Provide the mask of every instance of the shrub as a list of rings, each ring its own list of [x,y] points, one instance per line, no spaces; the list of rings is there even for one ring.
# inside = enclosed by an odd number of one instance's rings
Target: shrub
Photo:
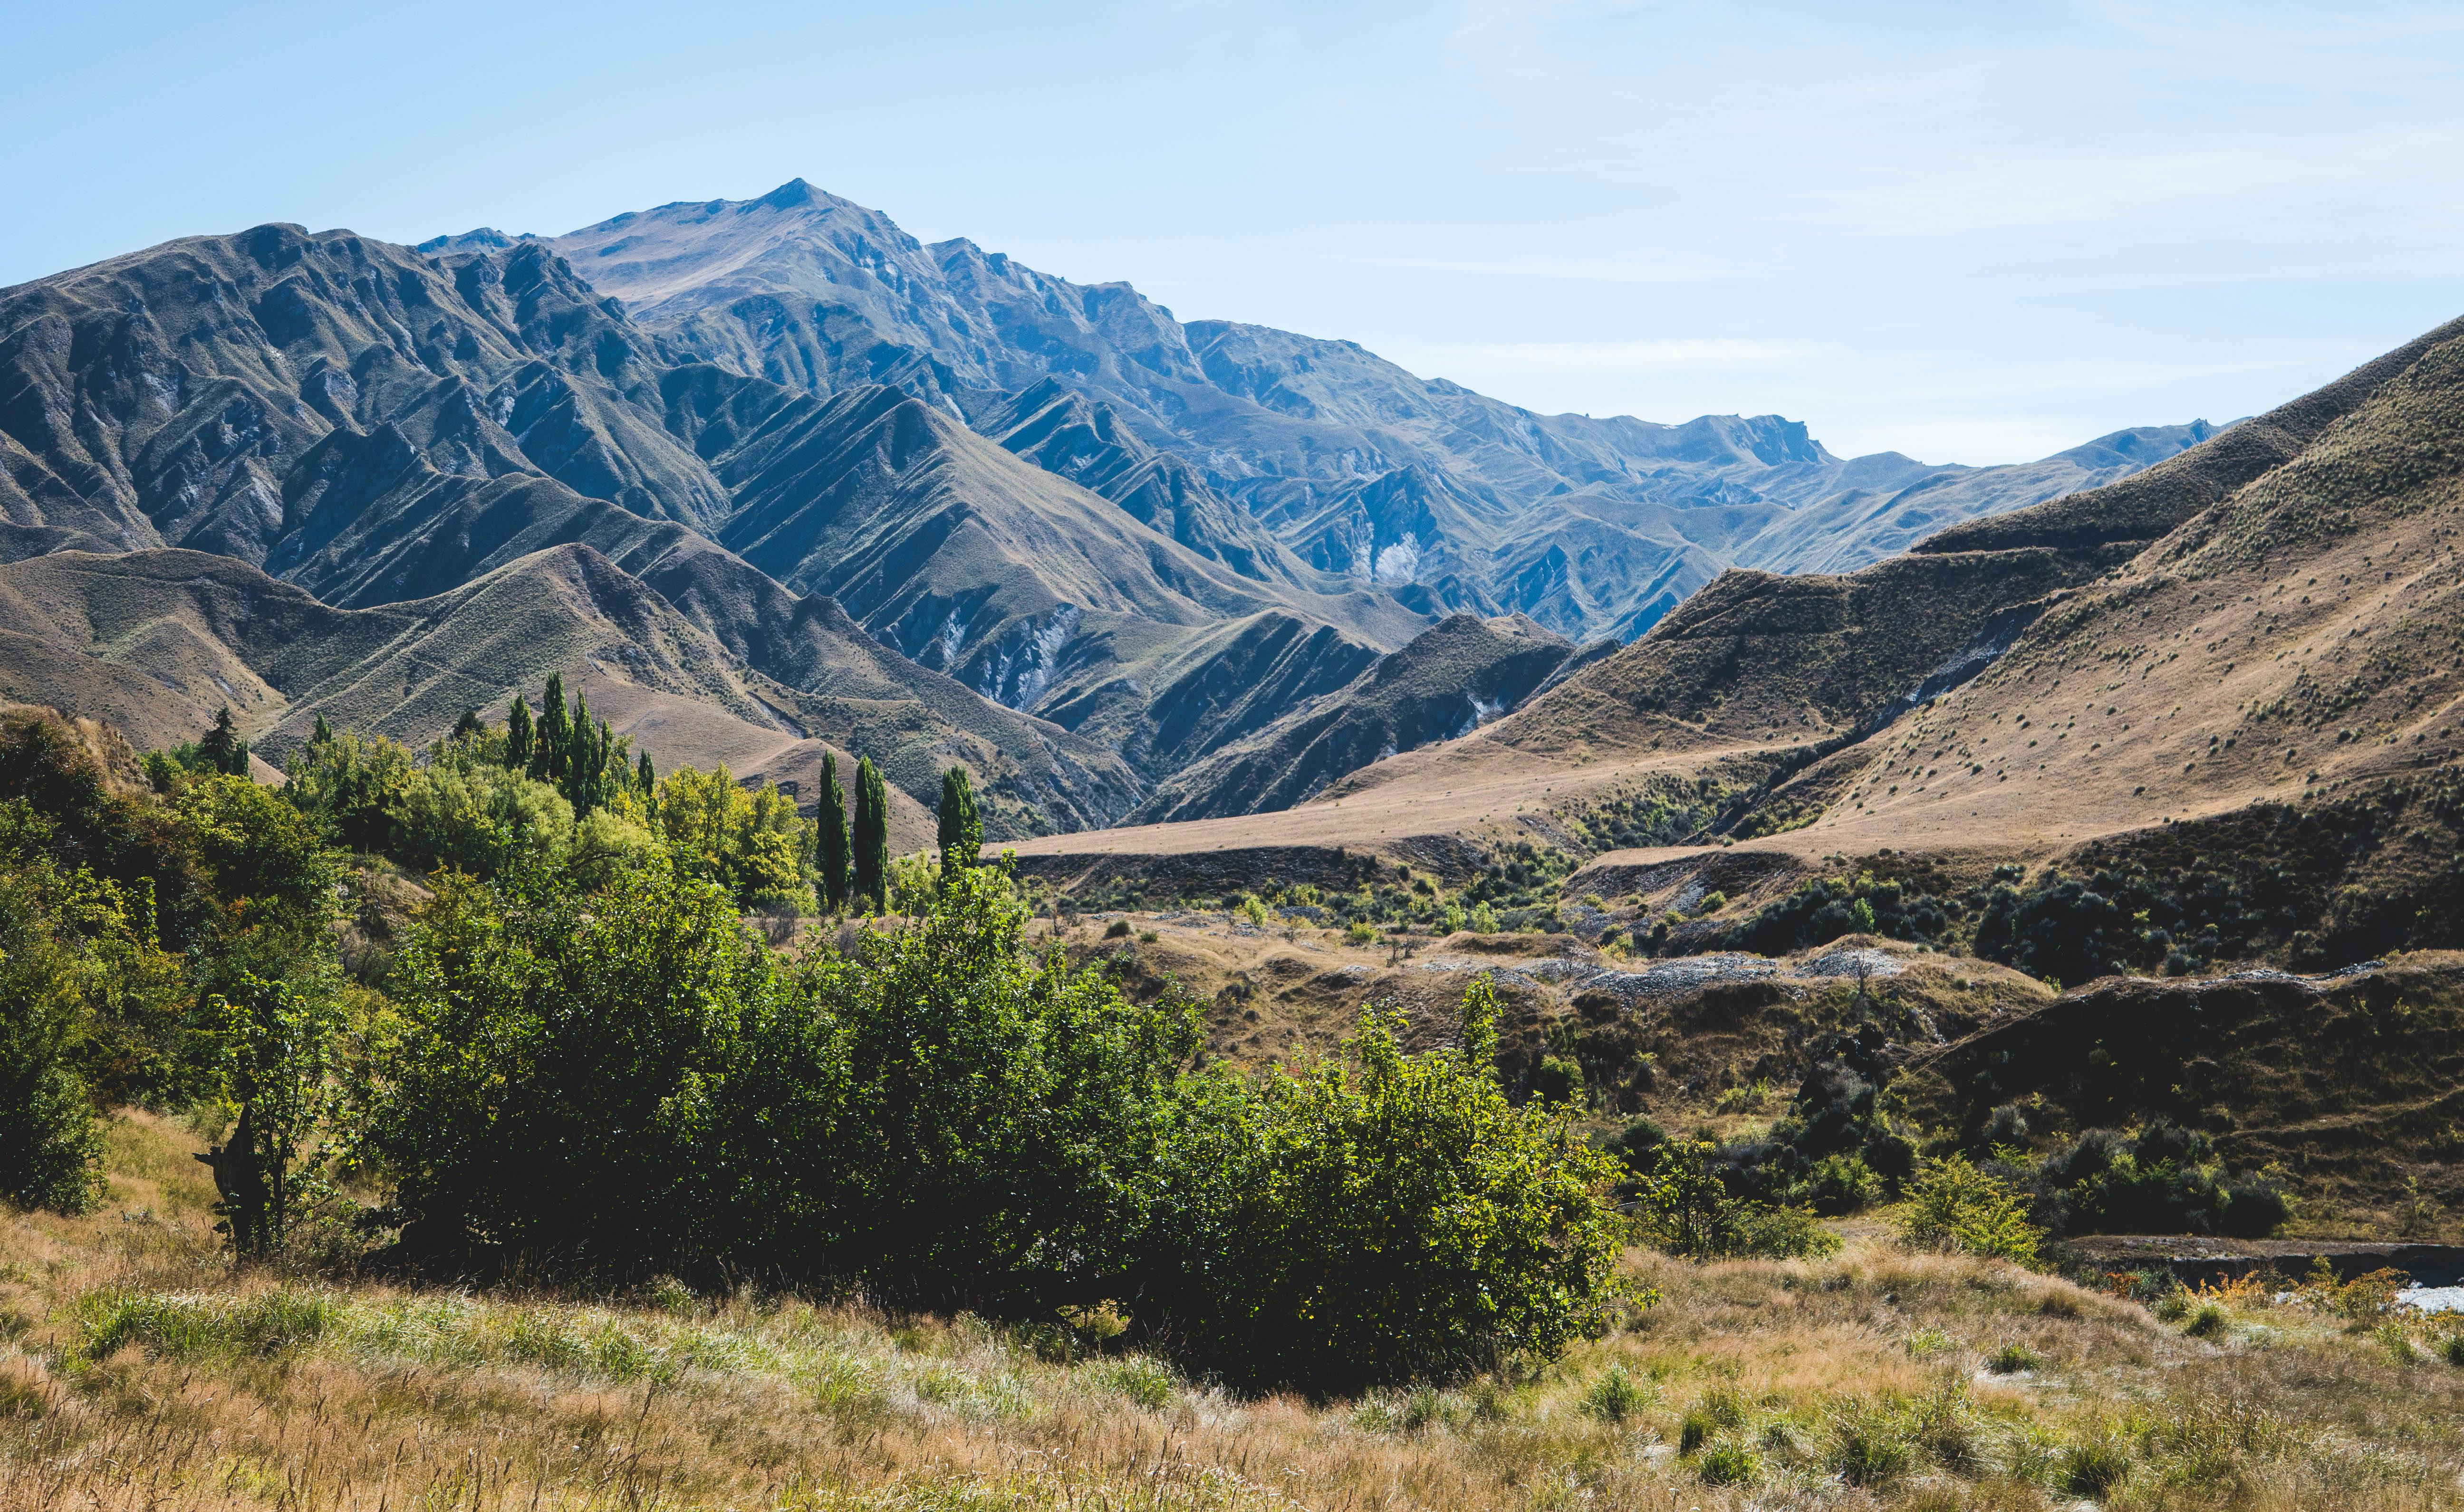
[[[1903,1241],[1913,1247],[1951,1249],[2033,1266],[2043,1233],[2026,1219],[2026,1203],[1998,1179],[1971,1166],[1964,1156],[1955,1155],[1925,1165],[1897,1221]]]
[[[2230,1180],[2209,1136],[2158,1119],[2132,1133],[2091,1129],[2043,1159],[2030,1177],[2038,1194],[2036,1216],[2061,1232],[2182,1232],[2256,1237],[2275,1231],[2290,1215],[2290,1200],[2280,1186],[2263,1179]]]
[[[2207,1301],[2190,1312],[2183,1326],[2183,1331],[2187,1336],[2200,1338],[2213,1338],[2223,1335],[2230,1327],[2230,1317],[2224,1308],[2216,1303]]]
[[[1179,1107],[1136,1312],[1142,1322],[1181,1342],[1195,1363],[1243,1386],[1292,1385],[1317,1391],[1349,1391],[1397,1380],[1458,1378],[1525,1353],[1546,1359],[1602,1323],[1623,1229],[1603,1192],[1614,1168],[1539,1106],[1514,1107],[1494,1080],[1494,998],[1467,994],[1463,1045],[1406,1056],[1397,1043],[1401,1019],[1367,1011],[1341,1060],[1255,1076],[1224,1068],[1191,1080]]]
[[[659,860],[591,898],[567,897],[537,872],[496,886],[449,878],[404,952],[398,974],[402,1029],[381,1051],[362,1144],[369,1165],[393,1179],[407,1255],[461,1265],[522,1258],[549,1270],[715,1279],[723,1272],[854,1282],[898,1305],[974,1306],[998,1314],[1045,1316],[1090,1288],[1113,1297],[1158,1180],[1161,1109],[1196,1034],[1185,1004],[1129,1005],[1103,973],[1020,953],[1023,911],[997,868],[970,868],[944,887],[927,913],[787,969],[744,934],[719,887]]]
[[[1802,1208],[1776,1208],[1730,1195],[1711,1163],[1716,1148],[1706,1140],[1663,1140],[1649,1150],[1649,1167],[1630,1188],[1637,1193],[1637,1228],[1645,1241],[1670,1254],[1699,1260],[1749,1256],[1790,1258],[1827,1255],[1839,1249],[1841,1241]]]
[[[1376,938],[1376,931],[1374,926],[1365,921],[1354,921],[1348,926],[1345,931],[1345,939],[1349,943],[1356,946],[1374,944]]]
[[[68,888],[49,863],[4,857],[17,863],[0,871],[0,1198],[21,1207],[80,1212],[94,1204],[100,1193],[100,1139],[85,1085],[73,1067],[72,1053],[86,1016],[87,967],[57,913]]]
[[[1133,932],[1133,927],[1127,919],[1118,919],[1111,922],[1103,932],[1103,939],[1126,938]]]

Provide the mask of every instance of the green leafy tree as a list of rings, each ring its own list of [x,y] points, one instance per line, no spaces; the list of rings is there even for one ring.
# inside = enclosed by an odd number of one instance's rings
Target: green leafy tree
[[[691,874],[717,883],[737,904],[786,904],[800,908],[810,901],[802,874],[803,828],[792,802],[772,783],[747,791],[721,766],[708,773],[682,767],[661,782],[655,807],[659,829]]]
[[[64,874],[47,858],[8,841],[33,816],[13,802],[0,813],[0,1198],[17,1206],[75,1213],[89,1209],[100,1196],[100,1140],[86,1085],[76,1069],[76,1053],[88,1026],[97,974],[103,965],[90,947],[92,936],[121,926],[125,914],[118,890],[85,873]]]
[[[752,1127],[735,1146],[721,1114],[730,1077],[747,1061],[746,1034],[774,993],[772,957],[744,933],[723,889],[657,856],[588,897],[564,887],[552,868],[526,865],[495,883],[448,874],[405,944],[393,978],[398,1025],[371,1054],[352,1158],[390,1183],[406,1255],[459,1271],[489,1260],[616,1276],[666,1270],[707,1278],[738,1253],[733,1198],[758,1213],[792,1193],[741,1190],[740,1179],[756,1157],[807,1171],[823,1148],[799,1141],[792,1153],[772,1149]],[[797,1067],[771,1065],[766,1072],[792,1086],[808,1079]]]
[[[1712,1163],[1717,1147],[1709,1141],[1679,1138],[1651,1143],[1638,1152],[1645,1163],[1634,1185],[1639,1235],[1654,1247],[1679,1257],[1703,1260],[1745,1257],[1789,1258],[1836,1253],[1841,1241],[1802,1208],[1774,1207],[1729,1194]]]
[[[875,909],[887,909],[889,873],[887,788],[878,769],[869,756],[860,760],[857,773],[857,795],[852,827],[851,889],[853,896]]]
[[[1245,1385],[1342,1392],[1402,1380],[1456,1378],[1521,1355],[1549,1358],[1600,1323],[1624,1229],[1606,1197],[1613,1165],[1574,1138],[1561,1115],[1510,1104],[1477,1053],[1449,1047],[1411,1056],[1399,1049],[1400,1018],[1367,1011],[1343,1058],[1289,1073],[1220,1071],[1191,1079],[1179,1099],[1133,1308],[1141,1326],[1176,1340],[1193,1364]],[[1466,1039],[1479,1045],[1494,1004],[1466,1003]]]
[[[441,866],[490,877],[523,857],[561,858],[571,844],[576,825],[570,802],[550,784],[491,761],[465,758],[449,751],[415,773],[400,802],[396,844],[389,853],[405,865],[423,871]]]
[[[937,814],[937,836],[941,872],[945,878],[979,862],[981,846],[982,827],[967,772],[962,767],[953,766],[943,772]]]
[[[210,1168],[221,1198],[216,1208],[234,1251],[245,1256],[276,1253],[284,1247],[323,1177],[321,1142],[337,1105],[335,1051],[342,1021],[332,979],[269,980],[244,973],[232,994],[212,998],[208,1009],[215,1019],[222,1097],[237,1117],[226,1140],[194,1157]]]
[[[392,854],[398,846],[405,800],[419,778],[408,751],[383,736],[327,732],[321,739],[312,740],[292,761],[282,795],[295,807],[317,818],[342,846],[358,852]]]
[[[845,796],[840,784],[835,754],[825,752],[822,762],[817,847],[820,881],[826,908],[833,913],[843,912],[847,906],[849,847]]]
[[[826,1269],[860,1280],[871,1292],[911,1304],[975,1307],[1009,1316],[1048,1316],[1053,1308],[1119,1295],[1166,1169],[1161,1144],[1177,1074],[1199,1044],[1195,1008],[1177,996],[1150,1006],[1128,1001],[1108,971],[1021,950],[1026,911],[1000,868],[975,867],[947,878],[920,913],[862,936],[854,955],[814,967],[805,988],[816,1010],[836,1025],[845,1059],[845,1129],[832,1205],[840,1214]]]

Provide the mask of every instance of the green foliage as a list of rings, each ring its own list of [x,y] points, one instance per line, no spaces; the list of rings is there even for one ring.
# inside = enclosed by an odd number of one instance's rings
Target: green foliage
[[[1777,954],[1819,945],[1851,933],[1868,933],[1924,942],[1941,939],[1964,912],[1963,903],[1926,893],[1908,893],[1897,879],[1881,879],[1867,871],[1852,877],[1808,880],[1791,894],[1761,909],[1724,935],[1725,948]]]
[[[237,1115],[228,1138],[199,1157],[211,1168],[221,1200],[216,1208],[234,1250],[243,1255],[272,1254],[284,1248],[309,1202],[321,1188],[321,1142],[337,1106],[337,1042],[342,1025],[335,983],[314,975],[304,981],[265,980],[244,971],[229,996],[216,995],[207,1005],[216,1043],[221,1095]]]
[[[124,901],[116,888],[85,873],[64,874],[47,858],[8,841],[33,819],[20,802],[0,806],[0,1198],[20,1207],[79,1212],[93,1205],[100,1194],[100,1139],[84,1082],[75,1067],[75,1051],[87,1029],[108,962],[97,943],[129,931]]]
[[[978,864],[981,845],[982,827],[967,772],[962,767],[953,766],[943,772],[937,816],[937,837],[940,869],[946,875]]]
[[[1190,1079],[1178,1103],[1138,1306],[1200,1365],[1243,1385],[1288,1384],[1331,1393],[1404,1379],[1458,1377],[1525,1352],[1547,1358],[1599,1323],[1623,1230],[1602,1191],[1615,1168],[1574,1140],[1559,1117],[1507,1101],[1491,1071],[1450,1047],[1406,1056],[1397,1042],[1402,1020],[1368,1010],[1340,1060],[1252,1076],[1225,1068]]]
[[[825,753],[823,757],[818,820],[817,858],[820,870],[819,884],[824,904],[831,913],[844,912],[849,899],[849,845],[846,799],[840,783],[835,753]]]
[[[2035,1217],[2058,1232],[2179,1232],[2256,1237],[2271,1233],[2290,1216],[2290,1200],[2279,1185],[2262,1178],[2230,1178],[2208,1135],[2157,1119],[2133,1132],[2091,1129],[2039,1161],[2026,1178],[2036,1194]]]
[[[869,756],[858,764],[856,803],[852,827],[851,895],[875,909],[886,908],[889,865],[887,787],[881,773]]]
[[[509,709],[504,761],[511,770],[528,773],[535,757],[536,738],[532,716],[526,701],[517,692],[513,699]]]
[[[543,874],[494,886],[450,878],[398,966],[400,1027],[377,1055],[359,1153],[367,1170],[393,1179],[409,1251],[467,1268],[475,1257],[610,1274],[751,1274],[852,1282],[903,1303],[1043,1315],[1083,1294],[1116,1295],[1162,1169],[1160,1107],[1197,1034],[1187,1008],[1133,1006],[1103,973],[1020,953],[1023,913],[998,869],[975,867],[952,880],[925,916],[864,935],[851,956],[824,952],[791,971],[744,936],[719,889],[656,861],[585,900],[563,896]]]
[[[2112,1441],[2096,1441],[2073,1446],[2063,1456],[2058,1474],[2059,1486],[2068,1493],[2101,1501],[2125,1480],[2132,1465],[2124,1447]]]
[[[400,845],[407,800],[417,779],[409,752],[385,737],[327,730],[322,738],[313,740],[292,759],[283,796],[297,807],[320,817],[337,842],[355,852],[392,854]]]
[[[2007,1374],[2033,1371],[2040,1369],[2043,1363],[2039,1356],[2023,1345],[2013,1343],[2005,1345],[1993,1354],[1988,1362],[1990,1370],[1996,1373]]]
[[[1606,1422],[1620,1424],[1649,1406],[1653,1393],[1647,1385],[1637,1382],[1621,1365],[1613,1365],[1584,1392],[1581,1400],[1584,1411]]]
[[[2028,1202],[1998,1178],[1972,1166],[1964,1156],[1956,1154],[1924,1165],[1896,1221],[1903,1241],[1916,1248],[1947,1249],[2035,1265],[2043,1232],[2027,1220]]]
[[[772,1003],[776,979],[766,957],[740,930],[723,889],[661,859],[617,877],[595,898],[566,892],[541,865],[518,866],[495,883],[441,872],[436,899],[415,924],[395,967],[396,1019],[378,1039],[357,1100],[352,1157],[364,1170],[392,1183],[406,1255],[458,1264],[473,1255],[572,1269],[708,1271],[725,1252],[718,1227],[740,1177],[711,1158],[720,1133],[717,1097]],[[791,1106],[780,1107],[781,1133],[799,1132]]]
[[[812,897],[803,874],[810,849],[810,826],[797,817],[793,803],[772,784],[745,790],[723,766],[707,773],[682,767],[660,781],[655,798],[656,823],[677,861],[689,874],[715,883],[737,905],[771,904],[808,908]]]
[[[249,773],[250,744],[238,734],[228,705],[219,709],[212,728],[196,742],[194,749],[202,768],[227,776],[245,777]]]
[[[1670,1254],[1700,1260],[1752,1256],[1774,1258],[1818,1257],[1837,1252],[1842,1241],[1801,1208],[1776,1207],[1731,1195],[1712,1163],[1717,1147],[1708,1140],[1664,1140],[1638,1150],[1629,1162],[1638,1179],[1628,1185],[1637,1194],[1638,1228],[1644,1241]]]
[[[560,856],[569,845],[574,830],[573,805],[556,787],[526,774],[480,760],[465,759],[449,750],[421,770],[406,789],[396,810],[396,834],[385,852],[416,871],[446,867],[489,877],[529,855]]]
[[[1696,1472],[1706,1485],[1752,1484],[1760,1478],[1761,1468],[1758,1457],[1745,1446],[1726,1442],[1713,1444],[1703,1450],[1696,1458]]]

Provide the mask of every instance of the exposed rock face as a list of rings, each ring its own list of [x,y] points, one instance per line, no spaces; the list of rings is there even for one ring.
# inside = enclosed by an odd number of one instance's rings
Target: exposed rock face
[[[281,616],[189,613],[176,594],[148,605],[149,559],[86,565],[74,576],[146,611],[146,634],[77,641],[33,613],[14,617],[11,670],[57,704],[107,713],[151,739],[185,738],[222,698],[257,724],[261,746],[278,754],[284,718],[329,714],[418,740],[554,670],[592,667],[769,728],[803,708],[927,795],[946,760],[983,761],[983,786],[1009,789],[1029,830],[1098,823],[1126,812],[1145,785],[1114,752],[999,706],[879,644],[825,596],[792,591],[715,542],[739,506],[720,470],[746,468],[730,419],[813,403],[770,384],[683,362],[536,242],[438,258],[356,236],[273,227],[175,243],[0,293],[0,434],[10,465],[0,493],[8,557],[187,548],[194,575],[221,581],[245,565],[297,585]],[[428,669],[377,697],[388,679],[273,672],[354,644],[338,610],[420,604]],[[531,625],[527,603],[568,581],[598,629],[583,635]],[[251,570],[242,602],[272,604],[275,583]],[[262,636],[284,624],[300,642],[280,654]],[[690,644],[691,677],[667,665]]]
[[[1530,413],[1441,380],[1421,380],[1356,345],[1231,321],[1181,322],[1126,284],[1075,285],[961,240],[923,245],[881,214],[797,181],[757,200],[680,203],[623,215],[551,241],[596,289],[621,298],[646,327],[711,362],[817,393],[889,383],[1127,506],[1180,543],[1252,577],[1291,577],[1239,520],[1210,510],[1198,489],[1244,508],[1308,567],[1395,592],[1421,611],[1523,612],[1571,638],[1636,637],[1727,564],[1839,571],[1868,563],[1950,523],[2105,483],[2207,438],[2204,425],[2123,431],[2038,462],[2009,468],[1930,467],[1892,453],[1841,460],[1780,417],[1706,416],[1682,425]],[[1153,493],[1124,481],[1153,449],[1174,457],[1184,475]],[[1085,395],[1089,406],[1019,434],[1059,389]],[[428,245],[498,247],[506,238],[483,231]]]

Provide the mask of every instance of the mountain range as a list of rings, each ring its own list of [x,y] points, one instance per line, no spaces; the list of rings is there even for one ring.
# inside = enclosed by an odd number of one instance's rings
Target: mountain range
[[[1573,665],[1590,666],[1736,564],[1793,571],[1860,566],[1939,527],[2112,481],[2211,437],[2206,424],[2124,431],[2032,465],[1932,468],[1891,454],[1842,461],[1780,418],[1707,417],[1678,426],[1535,414],[1399,369],[1354,345],[1217,320],[1183,323],[1124,284],[1073,285],[959,241],[923,246],[878,214],[795,182],[759,200],[662,206],[552,239],[475,231],[410,247],[281,225],[178,240],[0,293],[0,691],[115,720],[148,744],[187,736],[228,702],[276,764],[320,714],[416,741],[563,670],[666,762],[719,760],[804,788],[823,750],[875,756],[907,795],[929,803],[941,765],[974,769],[1001,837],[1297,802],[1382,756],[1479,728]]]
[[[1237,855],[1356,851],[1456,868],[1516,844],[1559,846],[1588,863],[1565,884],[1569,895],[1624,894],[1642,920],[1722,909],[1732,923],[1813,878],[1884,878],[1893,891],[1953,900],[2035,873],[2045,928],[2065,940],[2129,924],[2126,895],[2208,922],[2203,939],[2175,941],[2224,956],[2342,966],[2389,950],[2464,944],[2464,327],[2461,319],[2120,482],[1938,531],[1903,554],[1842,574],[1729,570],[1636,641],[1550,682],[1500,719],[1352,770],[1291,809],[1028,842],[1023,864],[1065,884],[1173,875],[1201,854],[1211,873],[1238,874]],[[1708,917],[1683,927],[1713,943],[1727,925]]]

